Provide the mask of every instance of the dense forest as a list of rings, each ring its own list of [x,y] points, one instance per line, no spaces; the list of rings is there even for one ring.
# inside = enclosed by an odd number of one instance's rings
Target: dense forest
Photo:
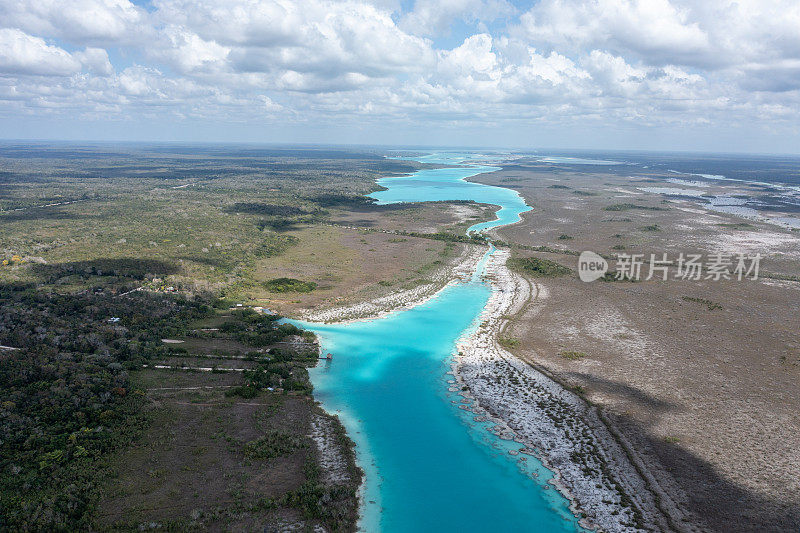
[[[0,287],[0,433],[0,501],[3,530],[71,530],[84,527],[97,498],[106,455],[129,444],[147,423],[143,410],[144,392],[131,386],[130,374],[154,359],[168,355],[172,349],[160,339],[187,334],[192,323],[215,313],[210,299],[139,291],[124,293],[88,289],[71,295],[39,290],[33,285],[7,285]],[[251,346],[265,346],[302,332],[290,324],[279,324],[276,316],[241,311],[223,328],[239,341]],[[291,378],[287,386],[298,390],[311,391],[307,379],[298,379],[290,372],[292,355],[281,352],[249,374],[244,393],[276,383],[275,375]]]

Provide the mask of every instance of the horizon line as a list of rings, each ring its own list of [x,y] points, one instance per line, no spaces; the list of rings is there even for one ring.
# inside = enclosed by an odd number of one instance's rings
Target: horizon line
[[[746,156],[762,156],[800,158],[800,152],[759,152],[664,149],[602,148],[566,148],[554,146],[525,147],[462,145],[385,144],[307,142],[293,141],[226,141],[172,140],[74,139],[34,138],[10,138],[0,137],[0,144],[15,143],[51,143],[79,145],[140,145],[163,146],[171,145],[240,146],[265,146],[360,148],[375,148],[397,150],[423,149],[428,150],[480,150],[530,152],[543,151],[553,151],[565,153],[597,152],[602,153],[623,153],[704,154]]]

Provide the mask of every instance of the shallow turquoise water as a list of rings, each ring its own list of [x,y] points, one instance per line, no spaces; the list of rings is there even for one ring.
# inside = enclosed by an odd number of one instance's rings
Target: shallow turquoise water
[[[319,335],[325,351],[333,352],[333,359],[310,371],[316,396],[328,411],[338,414],[357,445],[358,460],[366,473],[362,529],[366,531],[406,532],[431,531],[575,531],[579,529],[564,499],[556,490],[544,488],[552,475],[531,457],[523,463],[507,452],[521,445],[500,440],[486,430],[485,424],[472,421],[473,414],[457,408],[461,396],[448,392],[449,364],[458,337],[474,326],[490,295],[490,288],[479,279],[486,257],[470,281],[449,286],[435,298],[422,305],[374,320],[342,324],[301,323]],[[463,182],[461,178],[485,171],[485,167],[424,170],[409,178],[391,178],[380,183],[390,189],[379,194],[381,203],[438,199],[470,199],[502,205],[500,219],[487,227],[515,220],[521,210],[529,209],[513,191]]]
[[[518,193],[509,189],[464,181],[465,179],[482,173],[500,170],[499,167],[472,165],[463,167],[421,170],[408,177],[395,177],[379,179],[377,183],[389,190],[375,192],[370,195],[378,200],[377,204],[388,204],[392,203],[455,200],[468,200],[501,206],[496,215],[498,220],[473,225],[468,231],[480,231],[502,225],[514,223],[520,220],[520,213],[530,210]],[[465,159],[471,162],[483,159],[474,154],[444,153],[414,159],[424,162],[442,164],[452,164]]]

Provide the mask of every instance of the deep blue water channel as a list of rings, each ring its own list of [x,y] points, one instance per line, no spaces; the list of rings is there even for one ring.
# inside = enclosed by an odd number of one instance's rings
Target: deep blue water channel
[[[481,532],[572,532],[580,530],[565,498],[546,483],[552,476],[534,457],[508,454],[522,445],[499,439],[487,431],[487,424],[473,421],[474,415],[457,407],[461,397],[449,391],[449,365],[458,337],[473,328],[492,291],[480,278],[489,251],[469,281],[449,286],[424,304],[377,319],[341,324],[300,323],[320,336],[323,351],[333,353],[333,360],[323,362],[310,372],[316,395],[327,411],[338,414],[356,445],[358,460],[366,474],[360,527],[363,531],[406,532],[436,531]],[[379,184],[389,189],[374,194],[380,203],[443,200],[472,200],[499,205],[498,220],[473,226],[470,230],[480,230],[518,221],[520,213],[529,209],[516,191],[466,182],[463,178],[498,169],[481,165],[482,155],[473,153],[438,153],[416,159],[439,164],[470,163],[466,166],[419,171],[408,177],[380,179]]]

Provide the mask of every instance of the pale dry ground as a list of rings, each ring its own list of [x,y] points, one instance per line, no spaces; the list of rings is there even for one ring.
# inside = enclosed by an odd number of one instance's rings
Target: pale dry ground
[[[423,238],[384,233],[383,230],[428,233],[444,230],[462,234],[466,226],[493,216],[492,210],[479,205],[439,204],[435,205],[382,206],[370,207],[333,217],[331,225],[313,225],[286,233],[298,238],[299,242],[279,256],[267,258],[254,265],[253,278],[260,283],[276,278],[287,277],[318,283],[317,289],[309,293],[271,293],[258,286],[248,289],[249,304],[265,306],[282,314],[291,316],[378,298],[401,291],[440,284],[444,272],[449,272],[465,251],[465,245]]]
[[[505,334],[521,341],[512,351],[569,385],[582,387],[587,399],[601,406],[612,425],[621,431],[698,527],[721,531],[797,531],[800,522],[800,282],[769,280],[715,282],[711,281],[581,282],[574,276],[535,279],[539,294],[510,324]],[[498,230],[499,237],[514,243],[613,253],[613,246],[623,245],[628,253],[662,253],[726,251],[761,252],[764,271],[800,275],[800,233],[709,212],[688,200],[663,203],[664,197],[637,190],[652,178],[645,175],[625,176],[561,170],[558,174],[544,169],[512,170],[479,176],[476,180],[518,189],[535,209],[524,215],[524,223]],[[576,269],[577,257],[560,254],[544,254],[515,249],[516,255],[537,255]],[[631,202],[667,210],[602,211],[603,205]],[[561,351],[583,351],[587,356],[574,361],[560,356]],[[721,306],[719,310],[683,297],[706,299]],[[751,223],[738,231],[729,224]],[[654,224],[661,228],[655,232],[641,229]],[[575,189],[597,195],[593,197],[574,193]],[[552,189],[553,184],[567,185],[571,189]]]

